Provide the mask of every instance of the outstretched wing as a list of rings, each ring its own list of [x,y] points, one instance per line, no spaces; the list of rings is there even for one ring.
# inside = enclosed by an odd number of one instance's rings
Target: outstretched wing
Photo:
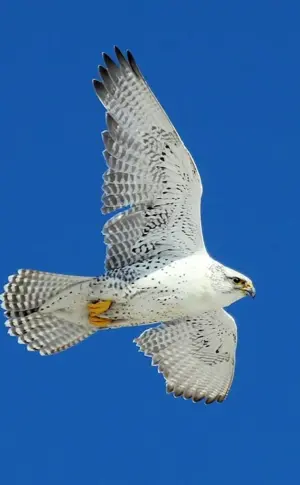
[[[106,266],[108,270],[122,267],[158,254],[172,255],[176,258],[189,254],[204,247],[202,236],[200,217],[200,201],[202,189],[199,173],[193,160],[166,114],[145,81],[131,53],[127,51],[127,60],[119,49],[115,47],[118,65],[107,55],[102,54],[107,67],[98,67],[103,82],[94,79],[94,86],[98,97],[106,109],[107,131],[102,132],[105,146],[104,154],[108,167],[104,176],[102,213],[106,214],[125,207],[126,210],[112,217],[104,226],[103,231],[107,247]]]
[[[222,402],[227,396],[232,383],[235,365],[235,354],[237,338],[237,329],[234,319],[222,309],[217,311],[204,313],[197,318],[192,319],[188,318],[162,324],[157,327],[145,331],[135,341],[145,355],[152,357],[152,365],[158,365],[158,370],[164,374],[167,386],[167,392],[172,392],[176,397],[180,396],[195,401],[205,399],[208,404],[215,401]]]

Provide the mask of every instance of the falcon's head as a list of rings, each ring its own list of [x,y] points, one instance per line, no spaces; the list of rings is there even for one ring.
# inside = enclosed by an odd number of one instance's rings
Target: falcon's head
[[[252,282],[248,277],[236,271],[229,268],[223,266],[223,278],[224,292],[235,292],[240,295],[239,298],[246,296],[250,296],[254,298],[256,294],[256,291]]]
[[[224,306],[226,306],[246,296],[250,296],[254,299],[256,292],[254,286],[251,280],[246,276],[232,269],[222,265],[219,263],[214,263],[211,269],[211,279],[213,288],[218,292],[222,299]]]

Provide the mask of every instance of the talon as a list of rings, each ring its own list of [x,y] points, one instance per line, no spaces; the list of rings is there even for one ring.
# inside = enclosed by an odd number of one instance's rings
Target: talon
[[[89,312],[92,312],[96,314],[100,314],[103,313],[109,309],[112,303],[110,300],[102,301],[101,300],[94,303],[89,303],[88,306]]]
[[[100,318],[98,316],[89,314],[89,319],[88,319],[90,324],[99,328],[105,328],[109,327],[112,321],[113,320],[108,319]]]
[[[109,327],[112,320],[111,320],[107,318],[102,318],[98,316],[103,313],[109,309],[112,303],[112,302],[108,300],[106,301],[100,301],[93,303],[89,303],[88,306],[88,315],[89,313],[88,319],[90,324],[97,327],[101,328],[105,328]]]

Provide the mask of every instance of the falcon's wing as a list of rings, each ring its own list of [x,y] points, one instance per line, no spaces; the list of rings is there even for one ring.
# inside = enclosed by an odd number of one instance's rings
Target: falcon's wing
[[[152,365],[158,365],[159,371],[163,373],[167,386],[167,392],[172,392],[176,397],[180,396],[197,402],[204,398],[208,404],[216,401],[220,402],[224,401],[228,394],[232,383],[235,365],[235,354],[237,338],[237,329],[234,319],[224,309],[212,312],[206,312],[197,318],[191,319],[187,318],[166,323],[154,328],[145,331],[135,341],[145,355],[152,357]]]
[[[127,207],[125,211],[114,216],[104,226],[103,231],[107,248],[106,266],[108,270],[125,266],[135,262],[147,259],[156,254],[172,255],[176,258],[189,254],[204,247],[200,218],[200,201],[202,189],[199,173],[193,160],[166,114],[145,81],[131,53],[125,58],[119,49],[115,47],[118,65],[107,55],[102,54],[107,67],[98,67],[103,82],[94,79],[94,86],[98,97],[106,109],[107,131],[102,132],[105,146],[104,156],[109,167],[104,176],[102,213],[106,214],[122,208]]]

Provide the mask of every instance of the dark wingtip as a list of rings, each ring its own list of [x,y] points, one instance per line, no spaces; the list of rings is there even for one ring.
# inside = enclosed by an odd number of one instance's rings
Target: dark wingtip
[[[117,54],[122,55],[123,55],[121,51],[117,45],[114,45],[114,50],[116,55],[119,55]]]
[[[108,68],[112,68],[116,67],[116,64],[115,63],[109,55],[104,52],[102,54],[103,59],[105,63]]]
[[[138,77],[142,77],[141,73],[138,67],[134,57],[130,50],[127,50],[127,54],[128,62],[130,66],[133,71]]]
[[[96,93],[97,93],[97,89],[99,88],[98,85],[99,82],[101,84],[99,80],[95,79],[92,79],[92,81],[93,87]]]
[[[114,46],[114,50],[117,58],[121,66],[122,65],[127,64],[127,61],[122,52],[117,46]]]
[[[103,83],[105,88],[109,90],[109,87],[111,83],[111,79],[109,74],[108,69],[107,69],[101,65],[99,66],[98,67],[100,76],[101,76]]]
[[[106,59],[110,59],[111,60],[110,56],[105,52],[102,52],[102,56],[104,61],[106,62]]]
[[[96,79],[93,79],[93,83],[94,89],[97,95],[101,100],[103,96],[104,96],[106,91],[104,86],[102,82]]]

